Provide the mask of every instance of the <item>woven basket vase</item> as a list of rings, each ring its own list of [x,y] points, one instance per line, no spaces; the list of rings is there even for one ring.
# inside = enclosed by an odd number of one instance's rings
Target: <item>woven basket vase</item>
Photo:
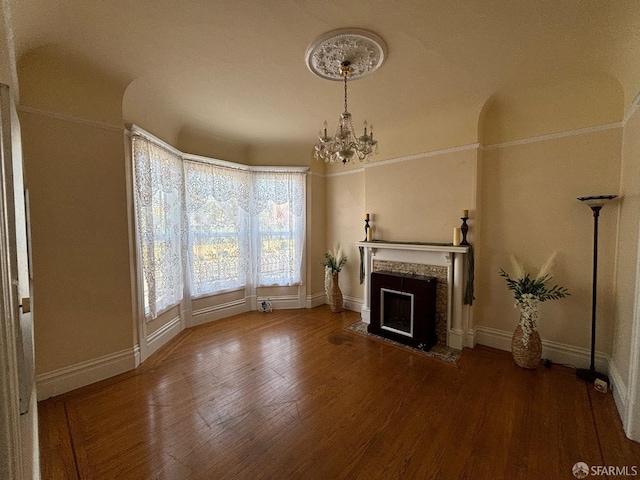
[[[542,350],[541,340],[538,332],[535,329],[529,336],[526,347],[523,342],[523,329],[519,323],[513,335],[511,346],[513,358],[516,364],[521,367],[528,369],[535,369],[540,362]]]
[[[341,291],[339,287],[339,273],[333,273],[332,278],[331,287],[329,291],[329,302],[330,310],[334,313],[338,313],[342,311],[343,303],[343,296]]]

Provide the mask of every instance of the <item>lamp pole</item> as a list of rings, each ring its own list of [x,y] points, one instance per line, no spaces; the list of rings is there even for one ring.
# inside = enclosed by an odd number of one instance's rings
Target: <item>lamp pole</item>
[[[596,317],[597,311],[597,277],[598,255],[598,224],[600,211],[606,202],[615,198],[617,195],[600,195],[596,196],[578,197],[578,200],[585,202],[591,209],[593,213],[594,223],[593,248],[593,266],[592,289],[591,329],[591,341],[590,364],[589,369],[576,369],[576,376],[588,382],[593,383],[597,379],[604,381],[609,387],[609,379],[607,375],[596,371],[595,366]]]

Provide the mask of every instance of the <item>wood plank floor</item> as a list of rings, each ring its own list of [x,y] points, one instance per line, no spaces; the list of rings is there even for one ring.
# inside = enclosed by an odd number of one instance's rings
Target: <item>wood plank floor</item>
[[[326,306],[314,309],[245,314],[186,330],[134,371],[39,403],[42,479],[324,479],[572,479],[571,467],[580,460],[590,465],[640,465],[640,445],[625,439],[611,394],[599,394],[562,366],[528,371],[514,365],[509,353],[482,347],[466,350],[459,364],[455,366],[343,329],[360,318],[354,311],[332,315]]]

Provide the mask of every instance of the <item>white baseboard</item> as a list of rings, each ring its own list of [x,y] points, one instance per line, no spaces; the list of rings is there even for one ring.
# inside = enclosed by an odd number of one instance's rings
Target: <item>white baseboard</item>
[[[348,310],[357,312],[361,312],[363,304],[363,300],[357,297],[343,296],[344,304],[344,308]]]
[[[137,368],[142,363],[140,346],[141,345],[138,344],[134,345],[134,357],[135,367],[133,368]]]
[[[42,374],[36,375],[37,392],[38,400],[42,400],[65,393],[84,386],[91,384],[134,369],[136,365],[136,357],[135,348],[125,350]]]
[[[21,478],[25,479],[40,480],[39,438],[37,412],[38,411],[36,385],[35,380],[31,386],[31,392],[28,412],[20,414],[20,427],[21,435],[23,474]]]
[[[554,363],[572,365],[578,368],[585,368],[589,366],[590,362],[590,350],[547,340],[542,340],[542,358],[547,358],[553,361]],[[476,343],[506,351],[511,351],[511,340],[514,333],[488,327],[478,326],[476,329],[475,339]],[[598,352],[596,352],[594,361],[596,369],[602,373],[609,374],[609,356]]]
[[[628,438],[636,442],[640,442],[640,419],[637,415],[635,416],[631,416],[627,413],[628,422],[625,426],[625,432]],[[627,396],[626,412],[632,412],[637,411],[636,402],[639,400],[632,395]],[[623,424],[625,423],[623,420]]]
[[[370,308],[367,308],[363,306],[361,310],[361,321],[367,324],[370,324],[371,318],[371,312]]]
[[[171,320],[147,337],[147,355],[150,356],[174,337],[181,332],[180,315]]]
[[[501,350],[507,351],[511,351],[511,339],[513,334],[508,332],[488,327],[477,326],[475,330],[475,338],[476,344],[484,345]]]
[[[327,303],[327,298],[325,292],[322,292],[311,295],[307,295],[306,300],[306,308],[314,308]]]
[[[623,420],[623,425],[625,424],[624,420],[627,416],[628,400],[629,400],[627,387],[619,372],[615,363],[611,359],[609,362],[609,376],[612,386],[613,396],[620,416]]]
[[[463,347],[472,348],[474,348],[477,342],[476,335],[478,330],[474,329],[463,332],[463,336],[462,339],[463,343]]]
[[[244,298],[241,299],[221,304],[196,310],[193,311],[192,316],[192,326],[199,325],[231,316],[243,313],[249,310],[248,301]]]
[[[612,386],[613,395],[618,412],[622,420],[624,430],[627,437],[633,441],[640,442],[640,417],[634,416],[630,413],[635,411],[637,399],[631,394],[614,361],[609,358],[609,376]]]
[[[328,300],[326,294],[322,292],[307,296],[306,308],[314,308],[323,305],[328,304]],[[347,296],[343,296],[344,306],[345,309],[350,311],[361,312],[363,307],[363,300],[360,298]]]
[[[293,309],[304,308],[304,305],[301,305],[300,298],[298,295],[284,295],[282,296],[261,296],[257,297],[256,301],[256,305],[259,306],[263,301],[267,301],[271,302],[273,310],[284,309]]]

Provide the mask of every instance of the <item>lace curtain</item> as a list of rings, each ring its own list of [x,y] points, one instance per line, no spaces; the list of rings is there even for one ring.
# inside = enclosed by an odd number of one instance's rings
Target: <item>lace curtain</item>
[[[245,171],[192,161],[184,161],[185,178],[188,262],[191,296],[197,297],[223,290],[242,286],[246,284],[246,272],[250,270],[249,237],[250,228],[249,205],[249,172]]]
[[[273,172],[253,171],[252,175],[253,197],[253,240],[255,255],[254,282],[257,286],[280,285],[293,285],[301,282],[301,269],[303,248],[305,236],[305,174],[294,172]]]
[[[180,156],[135,134],[132,141],[137,221],[140,254],[144,288],[144,301],[145,315],[156,318],[159,312],[180,302],[183,297],[182,215],[184,194],[183,190],[182,161]]]
[[[248,170],[189,160],[135,132],[132,139],[138,238],[144,287],[145,316],[155,319],[162,310],[182,302],[185,290],[194,298],[250,284],[255,286],[292,285],[300,283],[305,231],[305,174],[301,172]]]

